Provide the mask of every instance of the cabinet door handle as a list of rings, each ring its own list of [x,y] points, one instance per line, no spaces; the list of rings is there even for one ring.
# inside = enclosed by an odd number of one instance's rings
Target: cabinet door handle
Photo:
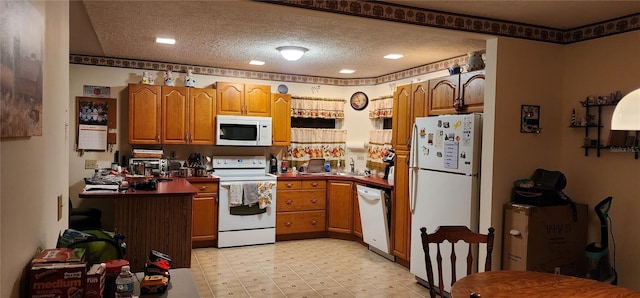
[[[293,184],[292,183],[288,183],[284,185],[288,188],[294,187],[293,186]]]
[[[317,199],[313,199],[310,201],[314,204],[318,202],[318,200]]]
[[[313,220],[310,222],[312,225],[316,225],[317,223],[317,221],[315,220]]]
[[[285,226],[287,226],[287,227],[291,226],[292,223],[289,221],[287,222],[285,222]]]
[[[160,141],[160,134],[157,134],[156,139],[159,144]]]
[[[318,183],[314,182],[310,184],[314,187],[317,187],[318,185]]]
[[[206,190],[208,187],[209,186],[199,186],[199,190],[202,191]]]
[[[286,200],[285,203],[289,205],[290,205],[294,202],[291,200]]]

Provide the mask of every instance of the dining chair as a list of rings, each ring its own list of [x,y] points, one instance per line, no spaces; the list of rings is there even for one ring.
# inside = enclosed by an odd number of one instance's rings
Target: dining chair
[[[491,257],[493,249],[494,235],[495,228],[490,227],[487,234],[475,233],[465,226],[441,226],[433,233],[428,235],[425,227],[420,228],[423,248],[425,255],[426,270],[430,294],[431,298],[438,296],[445,297],[441,247],[445,240],[451,244],[451,253],[450,257],[451,265],[451,286],[457,281],[456,270],[456,263],[457,257],[456,255],[455,244],[460,241],[464,241],[459,246],[466,244],[468,246],[466,260],[466,275],[472,274],[474,259],[472,245],[482,243],[486,244],[486,257],[484,271],[491,271]],[[430,252],[429,244],[436,244],[437,250],[436,258],[438,274],[438,283],[437,285],[438,291],[436,291],[433,269]]]

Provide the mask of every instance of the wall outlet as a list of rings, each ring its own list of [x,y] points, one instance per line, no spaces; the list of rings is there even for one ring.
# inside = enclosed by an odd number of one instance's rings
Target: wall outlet
[[[57,219],[59,222],[62,218],[63,205],[62,196],[60,193],[57,197]]]
[[[357,160],[364,160],[364,156],[362,155],[358,155],[357,158]]]
[[[93,169],[97,168],[98,164],[97,165],[97,160],[87,160],[89,159],[85,160],[85,169]]]

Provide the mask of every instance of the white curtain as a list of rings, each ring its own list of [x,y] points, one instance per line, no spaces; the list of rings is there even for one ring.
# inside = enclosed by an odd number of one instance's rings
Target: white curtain
[[[291,128],[291,144],[288,148],[285,159],[290,161],[290,166],[294,166],[298,167],[312,158],[323,158],[331,163],[332,167],[339,161],[344,165],[346,142],[346,130],[340,129],[321,129],[299,128]]]
[[[292,106],[291,117],[314,118],[340,119],[344,118],[344,109],[345,99],[327,98],[318,98],[308,97],[292,96]]]
[[[381,118],[392,118],[393,100],[393,95],[388,95],[377,98],[372,99],[370,103],[370,107],[369,116],[370,119]]]
[[[367,168],[374,169],[383,170],[386,165],[382,162],[382,158],[390,151],[388,150],[392,148],[391,143],[392,132],[391,129],[387,129],[383,130],[371,130],[370,135],[369,144],[367,150]]]

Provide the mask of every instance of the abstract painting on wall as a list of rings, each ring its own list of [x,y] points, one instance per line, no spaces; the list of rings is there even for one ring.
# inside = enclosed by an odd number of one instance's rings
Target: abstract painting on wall
[[[42,136],[43,66],[44,16],[28,1],[20,1],[0,1],[0,16],[0,123],[1,137],[19,137]]]

